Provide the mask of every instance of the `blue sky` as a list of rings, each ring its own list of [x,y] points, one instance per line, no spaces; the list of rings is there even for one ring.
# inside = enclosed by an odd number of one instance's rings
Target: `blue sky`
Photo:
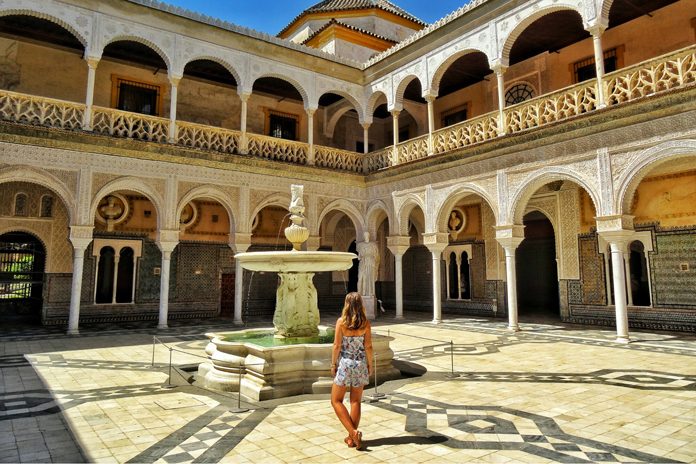
[[[275,35],[295,17],[305,9],[319,1],[320,0],[165,0],[165,2],[197,12],[229,21],[235,24]],[[426,22],[430,24],[467,3],[467,0],[392,0],[393,3]]]

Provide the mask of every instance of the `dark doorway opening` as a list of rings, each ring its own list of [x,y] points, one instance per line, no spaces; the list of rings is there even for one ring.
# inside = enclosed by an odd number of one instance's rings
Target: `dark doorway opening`
[[[33,323],[37,324],[41,322],[42,295],[45,261],[45,250],[41,242],[31,234],[14,232],[0,235],[0,322],[5,323]]]
[[[235,273],[223,273],[221,279],[221,296],[220,317],[232,317],[234,313],[235,285]]]
[[[518,312],[520,316],[546,316],[559,317],[559,292],[557,270],[555,242],[555,236],[552,224],[542,213],[534,211],[524,216],[525,238],[516,251],[516,265]]]
[[[630,290],[632,294],[632,302],[634,306],[650,306],[650,294],[649,279],[647,263],[645,252],[645,248],[642,242],[638,241],[633,241],[630,245],[630,257],[629,261],[630,277]]]
[[[353,266],[348,270],[348,275],[347,292],[357,292],[358,273],[359,265],[359,261],[357,258],[353,259]],[[356,249],[356,241],[353,241],[348,248],[348,252],[357,254]]]

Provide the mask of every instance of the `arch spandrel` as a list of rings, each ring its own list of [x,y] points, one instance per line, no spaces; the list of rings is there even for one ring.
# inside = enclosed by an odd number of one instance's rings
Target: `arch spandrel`
[[[386,202],[382,200],[376,200],[371,202],[367,209],[366,220],[366,224],[367,230],[371,235],[375,234],[380,225],[379,220],[382,213],[388,222],[390,235],[394,235],[396,233],[394,217],[393,216],[393,212],[388,206]]]
[[[483,201],[493,213],[496,225],[499,221],[499,214],[496,203],[493,199],[495,198],[495,192],[490,192],[475,184],[471,183],[464,183],[451,186],[441,189],[434,190],[435,213],[433,217],[435,221],[434,228],[436,232],[448,232],[448,220],[451,210],[455,207],[458,202],[467,197],[471,196],[480,197]]]
[[[193,54],[188,56],[179,63],[180,69],[175,70],[174,74],[183,76],[186,65],[193,62],[203,60],[207,60],[218,64],[227,70],[234,79],[238,88],[240,88],[242,83],[242,78],[236,66],[232,65],[228,60],[219,55],[202,52],[199,54]]]
[[[125,23],[106,17],[100,30],[102,35],[99,39],[99,48],[92,49],[92,53],[97,56],[101,56],[105,48],[110,44],[120,41],[130,41],[139,43],[148,47],[154,51],[162,58],[166,65],[170,75],[180,75],[175,72],[183,68],[180,64],[175,62],[172,57],[175,57],[174,48],[174,34],[163,34],[159,31],[145,26],[132,23]]]
[[[251,91],[255,82],[262,78],[274,78],[282,80],[292,85],[300,94],[305,108],[310,108],[310,105],[316,100],[314,97],[314,87],[311,75],[299,69],[290,68],[286,66],[270,64],[263,61],[254,61],[251,67],[251,71],[248,77],[249,87],[248,91]]]
[[[289,194],[275,192],[273,193],[267,194],[253,201],[253,204],[250,204],[251,215],[246,219],[246,225],[245,231],[251,231],[254,219],[263,208],[270,206],[277,206],[287,210],[291,202],[291,198]],[[238,222],[239,222],[241,226],[241,221],[245,220],[244,218],[239,218]]]
[[[398,235],[403,236],[408,236],[408,227],[409,217],[415,208],[418,207],[422,212],[425,217],[426,210],[424,193],[410,193],[393,198],[394,200],[397,221],[395,227],[398,231]]]
[[[197,199],[209,198],[214,200],[221,204],[227,213],[229,222],[230,234],[233,235],[236,229],[235,224],[238,217],[237,207],[230,199],[230,194],[214,186],[201,186],[193,188],[184,194],[177,204],[176,212],[174,217],[179,218],[185,206],[190,202]]]
[[[358,209],[353,202],[345,199],[338,199],[332,201],[321,209],[317,217],[316,224],[310,224],[310,234],[314,235],[318,235],[320,226],[326,216],[333,211],[338,211],[344,213],[351,221],[356,231],[356,234],[359,238],[365,230],[365,224],[362,213]]]
[[[428,80],[428,87],[433,93],[438,93],[441,80],[452,64],[460,58],[467,55],[475,53],[483,53],[486,57],[491,67],[491,54],[483,47],[478,48],[474,46],[470,46],[467,42],[462,42],[466,45],[456,46],[444,50],[429,60],[428,68],[433,70]],[[460,42],[458,45],[463,44]]]

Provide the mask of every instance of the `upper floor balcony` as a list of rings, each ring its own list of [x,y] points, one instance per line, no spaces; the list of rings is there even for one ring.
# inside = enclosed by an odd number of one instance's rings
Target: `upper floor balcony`
[[[627,15],[618,10],[622,0],[615,0],[607,29],[586,31],[579,16],[567,9],[555,10],[531,19],[511,40],[507,66],[491,63],[491,58],[481,51],[455,48],[428,80],[418,76],[405,76],[389,95],[365,85],[365,99],[356,98],[356,82],[332,86],[328,81],[310,90],[293,76],[293,69],[258,71],[253,80],[217,56],[191,54],[177,75],[172,63],[157,46],[134,35],[114,35],[96,56],[93,49],[62,22],[9,10],[0,19],[0,45],[5,51],[4,65],[0,67],[0,118],[17,123],[131,139],[217,153],[227,156],[257,158],[355,173],[366,174],[413,161],[455,152],[466,156],[466,148],[550,125],[567,124],[600,110],[607,111],[647,97],[696,85],[696,50],[693,27],[683,19],[691,1],[651,1],[651,15]],[[659,44],[643,39],[646,21],[666,39]],[[258,55],[260,69],[266,65],[264,55]]]

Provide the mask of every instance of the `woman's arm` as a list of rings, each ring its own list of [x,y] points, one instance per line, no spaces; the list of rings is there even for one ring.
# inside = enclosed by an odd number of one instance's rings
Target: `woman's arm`
[[[331,375],[335,378],[336,372],[338,359],[340,352],[342,344],[342,325],[341,318],[339,318],[336,323],[335,329],[335,333],[332,352],[331,361]]]
[[[372,375],[374,367],[373,364],[373,349],[371,331],[371,326],[369,321],[367,321],[364,342],[365,340],[365,349],[367,361],[369,375]]]

